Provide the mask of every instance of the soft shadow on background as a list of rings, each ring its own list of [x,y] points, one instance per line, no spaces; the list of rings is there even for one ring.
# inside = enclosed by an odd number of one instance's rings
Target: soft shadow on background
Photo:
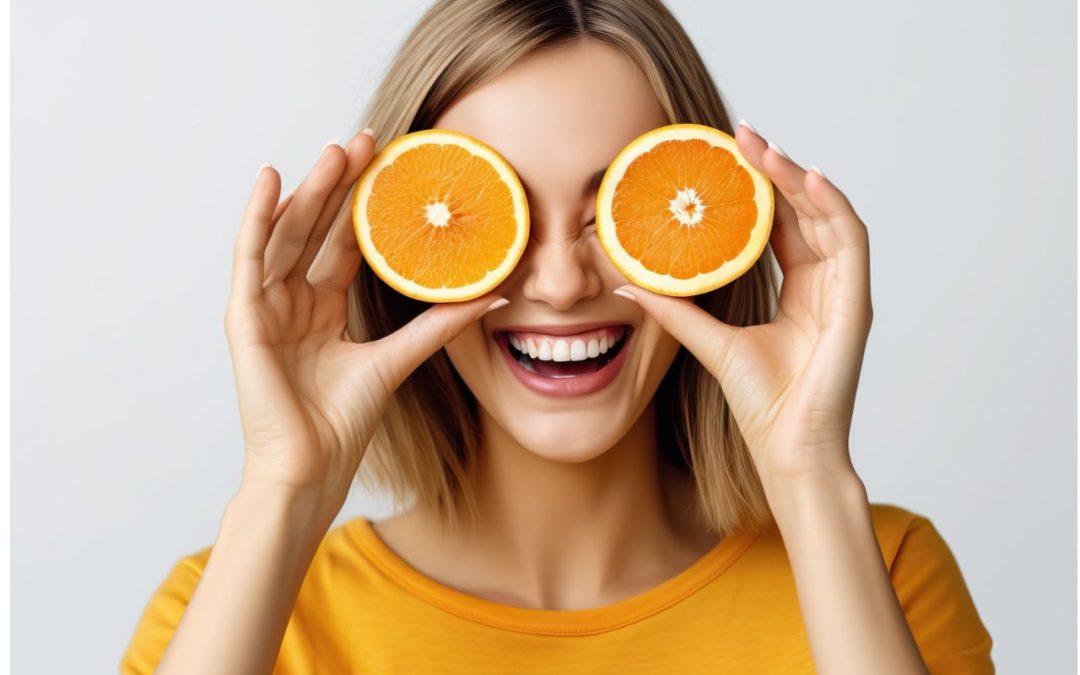
[[[260,162],[273,161],[289,190],[308,170],[326,141],[349,131],[392,53],[428,3],[286,2],[230,3],[18,2],[12,7],[12,269],[13,652],[15,673],[113,672],[145,603],[176,559],[213,542],[226,501],[238,485],[244,450],[223,323],[237,223]],[[743,116],[802,165],[818,164],[848,196],[869,228],[874,316],[855,412],[851,454],[872,501],[894,503],[929,517],[951,547],[994,642],[993,658],[1001,673],[1076,672],[1076,4],[1064,1],[862,3],[851,1],[749,3],[669,0],[713,72],[734,121]],[[338,518],[388,515],[391,504],[357,491]]]

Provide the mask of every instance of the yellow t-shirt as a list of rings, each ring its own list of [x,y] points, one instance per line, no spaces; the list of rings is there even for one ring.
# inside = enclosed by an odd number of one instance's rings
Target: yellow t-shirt
[[[397,556],[378,536],[368,519],[357,517],[331,529],[318,548],[299,593],[282,642],[274,673],[279,675],[369,673],[560,673],[677,674],[716,673],[791,674],[815,672],[787,555],[776,528],[732,534],[679,574],[638,595],[601,607],[579,610],[545,610],[500,604],[453,589],[427,577]],[[876,535],[903,610],[931,674],[977,675],[995,673],[990,654],[992,644],[949,547],[928,519],[891,504],[870,504]],[[119,666],[123,675],[149,675],[157,665],[177,625],[208,558],[210,547],[180,559],[149,601]]]

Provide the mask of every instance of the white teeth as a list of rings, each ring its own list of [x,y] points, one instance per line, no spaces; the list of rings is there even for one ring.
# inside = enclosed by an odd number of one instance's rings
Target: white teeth
[[[552,350],[552,360],[558,362],[570,361],[570,344],[565,340],[557,340],[553,343]]]
[[[600,356],[611,350],[624,334],[625,330],[619,330],[617,335],[606,335],[586,341],[582,339],[557,339],[535,338],[531,337],[523,339],[512,333],[508,334],[508,343],[518,351],[529,354],[529,358],[555,362],[580,361]]]
[[[588,356],[586,343],[582,340],[578,339],[573,341],[570,348],[570,357],[572,361],[584,361]]]

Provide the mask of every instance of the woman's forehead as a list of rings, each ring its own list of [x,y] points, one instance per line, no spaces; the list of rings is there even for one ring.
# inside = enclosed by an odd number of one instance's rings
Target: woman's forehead
[[[533,191],[550,188],[579,191],[597,169],[606,168],[620,150],[636,136],[669,122],[644,76],[634,63],[613,47],[596,42],[545,50],[526,56],[499,75],[463,94],[437,119],[433,127],[460,131],[480,139],[501,153]]]

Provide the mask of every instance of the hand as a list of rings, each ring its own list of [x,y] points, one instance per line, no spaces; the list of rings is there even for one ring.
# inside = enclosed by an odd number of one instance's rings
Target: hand
[[[687,298],[665,296],[631,285],[623,286],[649,314],[690,351],[719,382],[763,481],[825,475],[841,470],[853,471],[847,448],[858,380],[872,317],[869,276],[868,231],[844,195],[823,176],[806,170],[768,146],[766,140],[741,125],[735,133],[739,149],[751,164],[766,174],[776,187],[774,221],[770,242],[783,274],[777,315],[771,323],[742,328],[721,322]]]
[[[340,209],[347,194],[374,154],[374,138],[361,132],[344,148],[331,143],[294,193],[278,203],[281,176],[271,167],[261,169],[246,207],[235,248],[231,289],[224,323],[233,364],[246,449],[243,484],[317,499],[336,514],[348,493],[354,475],[391,395],[414,369],[489,309],[496,296],[485,296],[458,303],[445,303],[430,307],[393,334],[368,343],[352,343],[346,330],[347,288],[357,274],[362,257],[353,228],[351,209]]]

